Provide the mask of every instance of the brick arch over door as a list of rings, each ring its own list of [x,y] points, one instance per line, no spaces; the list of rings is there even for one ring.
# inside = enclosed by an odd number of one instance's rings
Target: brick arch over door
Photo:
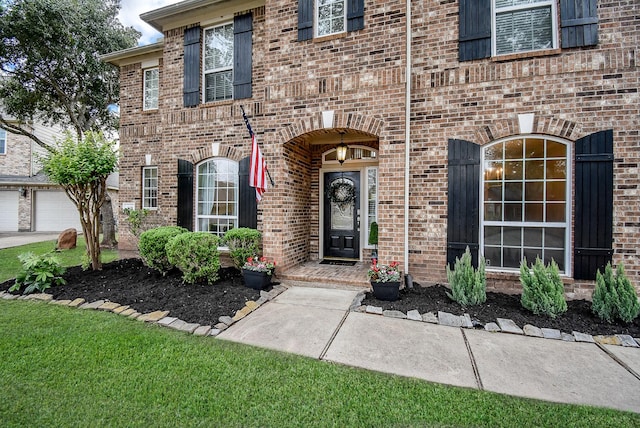
[[[214,154],[213,149],[211,145],[198,149],[189,153],[190,162],[197,164],[204,160],[211,158],[217,157],[221,157],[230,159],[239,162],[243,157],[242,151],[237,148],[224,145],[221,143],[217,154]]]
[[[555,136],[571,141],[574,141],[585,135],[580,126],[574,122],[550,116],[535,115],[533,125],[532,134],[548,135]],[[496,121],[489,124],[476,128],[475,133],[475,140],[479,145],[483,146],[496,140],[521,134],[518,117]]]
[[[377,136],[381,135],[384,125],[384,120],[375,117],[358,113],[342,113],[336,112],[334,116],[331,128],[346,128]],[[323,123],[322,111],[306,117],[297,119],[293,122],[279,131],[279,140],[287,142],[294,140],[303,135],[310,133],[314,131],[326,129]]]

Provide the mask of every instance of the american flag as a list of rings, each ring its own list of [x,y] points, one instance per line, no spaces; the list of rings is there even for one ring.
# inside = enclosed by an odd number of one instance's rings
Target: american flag
[[[256,192],[256,200],[258,201],[262,200],[262,196],[267,189],[267,168],[266,163],[259,148],[256,135],[254,133],[243,109],[242,112],[244,120],[252,140],[252,148],[250,162],[250,168],[249,185],[255,188]]]

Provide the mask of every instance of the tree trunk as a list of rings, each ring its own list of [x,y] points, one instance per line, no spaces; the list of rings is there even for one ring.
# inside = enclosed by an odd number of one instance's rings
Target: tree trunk
[[[99,246],[106,248],[115,248],[118,244],[116,240],[115,223],[112,204],[111,199],[108,193],[106,193],[104,202],[101,207],[100,212],[102,219],[102,227],[103,239]]]

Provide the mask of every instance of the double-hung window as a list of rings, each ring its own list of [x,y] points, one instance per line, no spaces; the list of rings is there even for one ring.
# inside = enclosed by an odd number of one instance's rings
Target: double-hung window
[[[0,129],[0,154],[6,154],[6,132],[4,129]]]
[[[566,273],[569,265],[569,205],[567,198],[570,194],[569,185],[568,152],[569,146],[559,141],[541,137],[527,137],[507,140],[487,146],[483,151],[483,159],[481,227],[481,238],[483,253],[489,267],[502,270],[517,269],[524,257],[532,264],[537,256],[547,263],[554,259],[561,271]]]
[[[144,69],[144,80],[143,84],[144,88],[143,103],[143,110],[153,110],[158,108],[159,84],[159,69],[157,68]]]
[[[224,158],[210,159],[197,166],[197,230],[213,233],[221,237],[229,230],[238,226],[239,179],[238,170],[238,163],[232,160]]]
[[[319,37],[342,33],[346,31],[346,13],[345,0],[318,0],[315,2],[316,12],[316,36]]]
[[[557,35],[556,0],[493,0],[493,50],[495,55],[500,55],[531,51],[550,49],[557,47]]]
[[[226,24],[206,29],[204,33],[204,98],[205,102],[227,100],[233,98],[233,74],[234,40],[233,23]]]
[[[142,173],[142,180],[143,184],[142,189],[142,209],[150,209],[154,210],[158,208],[158,168],[154,166],[152,167],[144,167]]]

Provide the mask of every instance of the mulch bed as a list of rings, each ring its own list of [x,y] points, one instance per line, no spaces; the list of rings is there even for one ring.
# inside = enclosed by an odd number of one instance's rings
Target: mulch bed
[[[159,310],[169,310],[171,316],[190,322],[205,325],[216,325],[220,316],[232,316],[249,301],[259,299],[260,292],[245,286],[240,272],[232,267],[220,270],[220,278],[214,285],[200,284],[183,284],[180,271],[174,270],[165,276],[143,265],[140,259],[125,259],[105,264],[102,271],[84,271],[79,267],[68,268],[64,276],[68,284],[51,288],[47,290],[57,300],[83,298],[90,302],[100,300],[107,300],[130,306],[143,313]],[[421,287],[417,283],[414,288],[401,290],[399,300],[395,302],[385,302],[375,299],[369,292],[362,304],[406,312],[416,309],[421,313],[444,311],[458,315],[468,313],[472,319],[480,324],[495,322],[496,318],[509,318],[521,327],[528,323],[541,328],[555,328],[567,333],[574,331],[592,334],[628,334],[636,338],[640,337],[640,320],[627,324],[610,324],[601,321],[592,314],[590,302],[582,300],[568,302],[569,311],[555,319],[534,315],[520,306],[520,296],[491,292],[487,292],[487,303],[474,307],[463,308],[446,296],[447,288],[441,286]],[[13,279],[0,284],[0,291],[6,290],[13,285]]]

